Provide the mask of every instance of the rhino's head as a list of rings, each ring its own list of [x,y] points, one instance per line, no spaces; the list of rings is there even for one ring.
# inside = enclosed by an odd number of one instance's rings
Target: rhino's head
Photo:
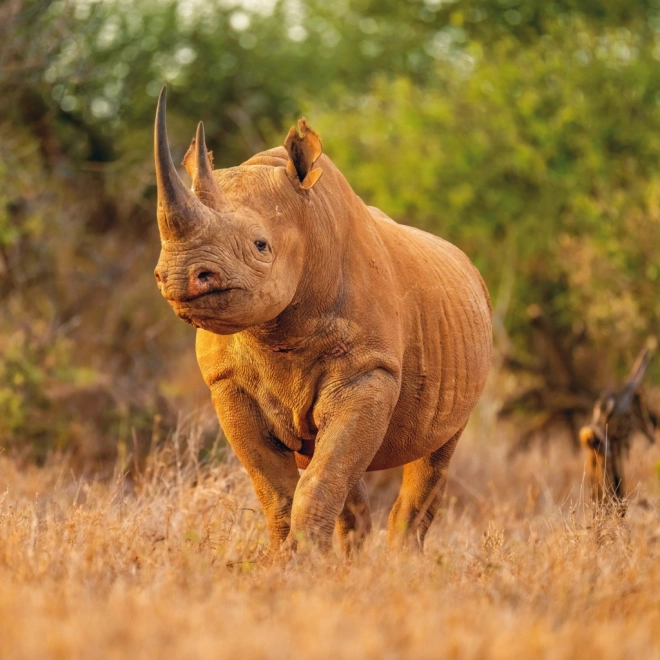
[[[164,88],[159,100],[155,130],[155,156],[158,191],[158,219],[162,248],[155,275],[160,290],[179,317],[195,326],[220,334],[230,334],[274,319],[291,303],[301,279],[304,247],[295,209],[301,198],[288,179],[292,173],[285,168],[261,168],[279,171],[252,182],[254,189],[236,192],[234,185],[231,197],[221,188],[212,171],[212,160],[206,148],[203,125],[199,125],[196,136],[184,160],[184,164],[193,181],[192,192],[185,187],[173,164],[167,139],[165,113],[166,97]],[[295,133],[287,138],[289,153],[300,153],[296,146],[302,139]],[[303,148],[300,164],[304,168],[305,155],[310,149]],[[320,170],[312,170],[312,184],[320,174]],[[320,153],[320,140],[317,152],[308,165],[312,165]]]

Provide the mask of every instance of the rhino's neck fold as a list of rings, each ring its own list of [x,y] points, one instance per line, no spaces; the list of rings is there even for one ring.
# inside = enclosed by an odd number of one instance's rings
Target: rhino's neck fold
[[[303,198],[301,220],[305,242],[304,266],[298,287],[291,303],[280,315],[271,321],[244,332],[250,340],[277,352],[282,352],[311,345],[329,335],[338,320],[344,318],[349,299],[346,286],[348,279],[360,278],[359,271],[361,267],[357,236],[364,231],[372,220],[367,208],[337,170],[334,179],[338,179],[332,189],[341,188],[342,194],[329,197],[321,185],[310,192],[308,198]]]

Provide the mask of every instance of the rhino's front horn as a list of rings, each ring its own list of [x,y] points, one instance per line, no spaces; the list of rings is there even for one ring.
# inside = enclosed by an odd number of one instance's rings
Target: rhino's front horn
[[[169,148],[166,126],[166,87],[164,86],[160,94],[156,115],[155,130],[155,160],[158,196],[158,209],[157,214],[159,229],[163,240],[175,240],[184,238],[200,229],[208,221],[206,208],[183,184],[174,165]]]
[[[233,210],[232,204],[214,179],[212,173],[212,158],[206,148],[204,127],[201,121],[198,126],[196,135],[184,159],[184,165],[192,179],[192,189],[195,195],[209,208],[221,213]]]

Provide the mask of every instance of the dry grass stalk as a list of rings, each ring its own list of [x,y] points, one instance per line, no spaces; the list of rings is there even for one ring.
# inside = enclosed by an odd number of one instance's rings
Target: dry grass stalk
[[[581,493],[582,471],[560,445],[551,443],[543,453],[538,446],[507,461],[505,442],[483,442],[483,430],[468,429],[452,462],[443,514],[429,532],[425,556],[387,553],[384,541],[385,517],[397,490],[397,474],[374,474],[370,486],[376,531],[352,564],[334,556],[282,568],[253,562],[267,542],[265,523],[247,476],[231,454],[207,463],[198,461],[195,424],[186,424],[177,437],[151,455],[146,468],[133,484],[123,477],[130,460],[128,455],[111,483],[73,478],[66,464],[54,459],[43,468],[20,469],[12,459],[0,456],[0,637],[7,655],[19,658],[143,657],[340,658],[481,658],[597,656],[606,660],[627,657],[660,658],[660,484],[648,458],[660,461],[660,446],[642,453],[633,446],[628,467],[630,483],[640,483],[625,520],[602,514],[594,519]]]
[[[652,349],[646,346],[638,356],[629,375],[621,389],[617,391],[607,390],[603,392],[594,405],[591,422],[580,430],[580,441],[587,454],[586,464],[591,486],[592,500],[598,504],[607,504],[613,506],[623,514],[625,510],[624,500],[626,493],[624,473],[624,459],[628,456],[633,435],[637,432],[644,434],[650,443],[654,443],[656,422],[649,411],[640,390],[641,384],[652,355]]]

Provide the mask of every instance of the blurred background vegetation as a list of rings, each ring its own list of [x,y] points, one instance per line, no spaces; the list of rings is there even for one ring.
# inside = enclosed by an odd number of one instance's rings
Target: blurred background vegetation
[[[642,344],[660,329],[660,0],[177,0],[5,0],[0,6],[0,443],[39,461],[53,448],[69,451],[83,467],[101,466],[124,446],[146,446],[175,422],[177,413],[207,399],[194,359],[192,330],[177,320],[157,293],[152,272],[159,252],[151,142],[155,100],[163,81],[170,86],[170,141],[179,163],[201,118],[218,167],[236,165],[256,152],[281,143],[289,126],[303,112],[324,139],[324,148],[366,202],[380,207],[395,219],[436,233],[459,245],[478,265],[494,298],[497,366],[514,377],[502,411],[530,416],[555,410],[569,428],[586,413],[595,392],[625,374]],[[660,375],[654,364],[650,381]]]

